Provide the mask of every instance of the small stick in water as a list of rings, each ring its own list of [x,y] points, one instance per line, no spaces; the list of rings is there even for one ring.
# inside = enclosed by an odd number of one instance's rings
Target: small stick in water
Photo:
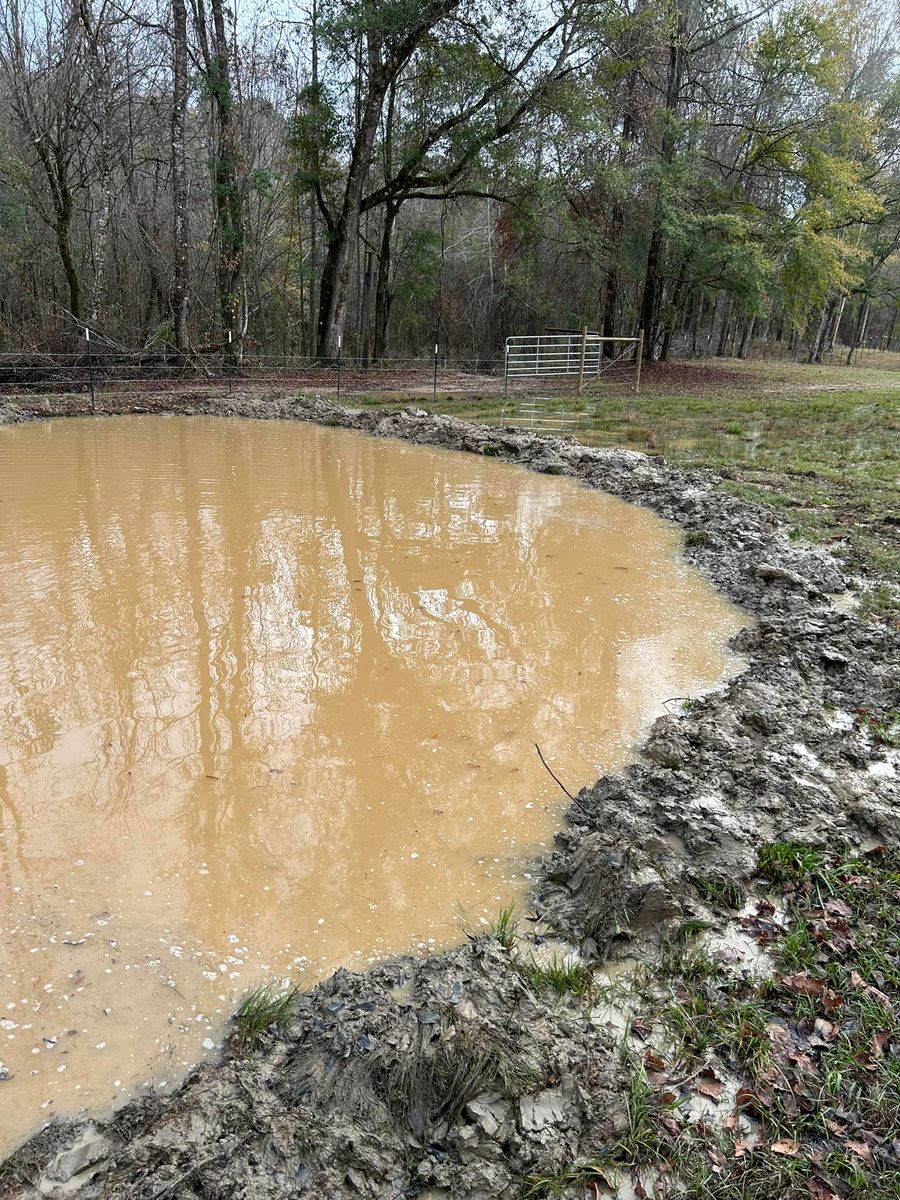
[[[534,743],[537,752],[541,762],[544,767],[556,783],[560,787],[570,800],[577,802],[576,797],[570,792],[556,775],[547,763],[538,744]]]

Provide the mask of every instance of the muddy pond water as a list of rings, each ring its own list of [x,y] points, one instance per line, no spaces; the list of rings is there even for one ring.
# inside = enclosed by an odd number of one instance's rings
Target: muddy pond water
[[[225,1019],[245,990],[268,978],[312,983],[343,963],[356,968],[394,952],[421,953],[456,941],[526,895],[536,856],[550,845],[566,801],[537,760],[534,741],[572,790],[622,762],[664,700],[707,690],[736,666],[724,645],[743,620],[680,556],[680,534],[651,514],[562,478],[537,475],[487,459],[302,424],[191,417],[123,417],[58,420],[0,429],[0,1155],[52,1114],[106,1108],[141,1088],[168,1089],[221,1039]]]

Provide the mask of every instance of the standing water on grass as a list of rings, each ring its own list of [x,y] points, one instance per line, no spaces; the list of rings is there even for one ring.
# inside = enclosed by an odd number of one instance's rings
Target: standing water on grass
[[[358,968],[394,952],[422,953],[457,941],[510,903],[524,903],[534,858],[550,845],[566,801],[536,757],[534,742],[571,790],[620,765],[664,700],[707,690],[736,665],[724,647],[742,619],[679,555],[679,533],[648,512],[560,478],[540,476],[486,459],[301,424],[200,418],[122,417],[54,421],[0,429],[0,1154],[53,1114],[108,1107],[142,1086],[166,1089],[221,1039],[223,1023],[244,991],[269,978],[311,983],[343,964]]]

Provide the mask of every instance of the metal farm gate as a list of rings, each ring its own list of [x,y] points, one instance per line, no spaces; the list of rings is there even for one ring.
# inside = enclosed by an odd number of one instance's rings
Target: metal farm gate
[[[579,331],[549,330],[539,335],[519,335],[508,337],[505,342],[504,369],[504,395],[508,394],[510,380],[523,380],[529,378],[572,378],[577,380],[577,393],[581,393],[585,380],[595,378],[623,358],[630,348],[634,347],[635,367],[635,393],[639,392],[643,341],[643,330],[635,337],[606,337],[585,328]],[[622,344],[622,351],[611,357],[604,356],[604,346],[609,343]]]

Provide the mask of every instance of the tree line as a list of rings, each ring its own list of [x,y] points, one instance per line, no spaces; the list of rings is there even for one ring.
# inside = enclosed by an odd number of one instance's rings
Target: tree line
[[[219,0],[5,0],[0,19],[0,349],[72,349],[87,325],[110,346],[145,347],[186,359],[210,351],[380,361],[432,352],[483,364],[497,359],[505,335],[587,325],[613,337],[644,331],[645,355],[747,355],[774,349],[819,361],[834,345],[895,347],[900,333],[900,78],[895,6],[844,0],[627,0],[314,0],[244,11]]]

